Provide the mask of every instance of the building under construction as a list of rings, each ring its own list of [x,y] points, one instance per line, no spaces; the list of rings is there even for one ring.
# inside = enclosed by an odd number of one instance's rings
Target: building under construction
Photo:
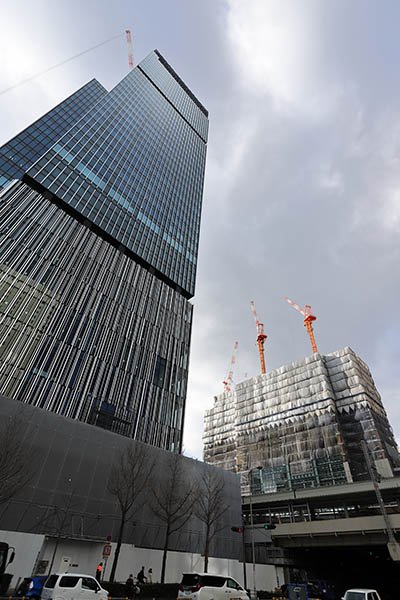
[[[204,461],[242,474],[242,493],[267,493],[309,487],[340,484],[368,478],[367,466],[360,443],[364,438],[377,473],[383,478],[392,477],[400,472],[400,456],[388,418],[368,367],[349,347],[326,355],[318,353],[243,382],[215,398],[213,407],[205,412]]]

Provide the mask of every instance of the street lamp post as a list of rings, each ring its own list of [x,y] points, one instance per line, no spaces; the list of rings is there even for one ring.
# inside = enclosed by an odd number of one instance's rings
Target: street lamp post
[[[254,533],[253,520],[252,499],[252,495],[250,492],[250,515],[251,533],[252,555],[252,561],[253,581],[253,585],[252,596],[254,600],[257,598],[256,583],[256,578],[255,555],[255,550]]]

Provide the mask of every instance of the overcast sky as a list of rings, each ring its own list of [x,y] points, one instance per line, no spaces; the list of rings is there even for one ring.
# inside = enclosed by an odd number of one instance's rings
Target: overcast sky
[[[400,2],[363,0],[118,0],[1,0],[2,32],[0,39],[0,91],[131,27],[133,34],[135,64],[157,47],[210,112],[210,130],[198,268],[184,445],[187,454],[201,459],[204,410],[213,404],[213,396],[223,391],[222,380],[227,376],[234,342],[240,342],[234,378],[237,382],[260,372],[254,320],[249,307],[253,299],[268,336],[265,347],[268,370],[312,354],[301,316],[282,299],[287,295],[299,304],[310,304],[316,317],[315,334],[319,352],[327,353],[350,345],[369,365],[396,434],[400,438],[399,234],[400,230],[400,74]],[[0,96],[0,144],[94,77],[109,90],[125,75],[129,67],[124,36],[22,86]]]

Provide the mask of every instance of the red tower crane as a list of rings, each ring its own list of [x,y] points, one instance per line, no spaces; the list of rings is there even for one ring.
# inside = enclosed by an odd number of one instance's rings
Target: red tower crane
[[[238,347],[238,342],[236,341],[235,340],[233,353],[231,359],[230,370],[227,377],[225,381],[223,381],[224,387],[224,391],[227,392],[231,391],[231,387],[233,386],[233,370],[236,359],[236,355]]]
[[[130,69],[131,71],[134,67],[133,58],[132,44],[131,31],[129,30],[125,30],[128,48],[128,60]]]
[[[304,316],[304,326],[306,327],[311,343],[314,354],[315,353],[318,353],[313,331],[312,322],[316,320],[316,316],[311,313],[311,306],[305,305],[304,310],[288,298],[286,296],[284,299],[290,304],[299,312]]]
[[[266,373],[265,361],[264,356],[264,342],[267,336],[264,332],[264,325],[258,319],[253,300],[250,304],[251,305],[251,309],[253,313],[256,325],[257,331],[257,342],[259,350],[261,369],[262,374]]]

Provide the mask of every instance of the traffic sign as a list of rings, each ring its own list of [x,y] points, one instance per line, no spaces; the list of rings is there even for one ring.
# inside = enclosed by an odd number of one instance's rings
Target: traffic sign
[[[110,556],[111,552],[111,544],[108,543],[104,545],[103,552],[103,558],[108,558]]]

